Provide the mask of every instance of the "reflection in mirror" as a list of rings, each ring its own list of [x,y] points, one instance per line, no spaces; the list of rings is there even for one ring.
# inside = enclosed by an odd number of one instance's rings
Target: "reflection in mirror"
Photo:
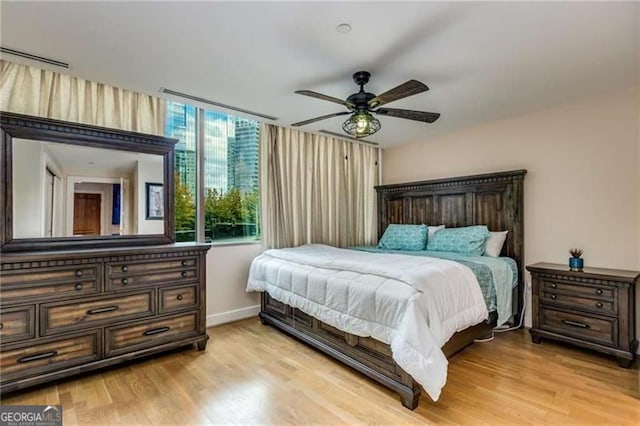
[[[163,156],[159,155],[14,138],[13,143],[13,237],[18,238],[130,235],[163,234],[165,222],[146,218],[146,183],[163,183]]]

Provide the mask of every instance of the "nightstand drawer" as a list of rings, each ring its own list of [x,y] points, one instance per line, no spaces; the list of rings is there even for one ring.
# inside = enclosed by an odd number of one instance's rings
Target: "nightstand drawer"
[[[546,291],[559,293],[571,293],[585,297],[592,297],[600,299],[608,299],[610,300],[615,298],[615,293],[617,289],[615,287],[594,285],[582,283],[576,284],[552,280],[542,279],[540,289],[541,293]]]
[[[547,291],[543,290],[541,296],[542,302],[552,304],[565,306],[568,308],[577,308],[598,313],[609,314],[613,315],[617,314],[617,306],[615,300],[585,298],[570,294],[559,293],[556,291]]]
[[[617,319],[611,318],[590,316],[585,314],[571,312],[554,308],[544,305],[540,305],[538,311],[540,328],[546,330],[573,337],[580,339],[582,338],[597,342],[604,345],[611,346],[617,346],[618,340],[618,323]]]

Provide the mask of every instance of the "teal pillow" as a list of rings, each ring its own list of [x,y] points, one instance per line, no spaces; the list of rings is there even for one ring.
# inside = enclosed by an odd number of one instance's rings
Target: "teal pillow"
[[[451,252],[465,255],[476,256],[480,256],[484,253],[486,242],[490,234],[485,225],[454,228],[447,228],[437,231],[429,240],[427,246],[427,250],[432,251],[440,251]]]
[[[399,250],[420,251],[424,250],[427,242],[427,226],[423,224],[419,225],[389,224],[378,244],[378,248],[393,250]]]

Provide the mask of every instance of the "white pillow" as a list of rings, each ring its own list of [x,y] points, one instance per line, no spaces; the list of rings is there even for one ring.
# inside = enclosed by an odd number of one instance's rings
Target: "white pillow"
[[[484,255],[492,257],[499,257],[506,239],[508,231],[501,231],[497,232],[490,232],[490,235],[487,240],[486,243]]]
[[[438,231],[445,228],[445,225],[440,225],[438,226],[429,226],[427,227],[428,233],[427,239],[429,239]]]

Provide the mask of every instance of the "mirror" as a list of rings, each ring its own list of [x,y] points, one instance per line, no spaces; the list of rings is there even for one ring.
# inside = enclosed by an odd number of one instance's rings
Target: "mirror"
[[[2,128],[2,157],[1,162],[3,183],[0,193],[0,203],[3,208],[2,251],[90,247],[113,247],[132,244],[163,244],[173,242],[173,147],[176,141],[168,138],[8,113],[1,113],[0,120]]]

